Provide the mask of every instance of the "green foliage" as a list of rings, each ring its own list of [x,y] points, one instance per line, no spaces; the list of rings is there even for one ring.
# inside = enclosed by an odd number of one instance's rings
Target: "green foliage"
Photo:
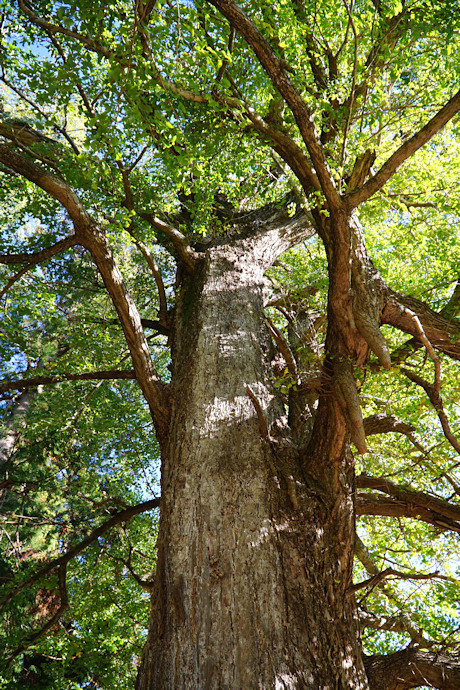
[[[169,309],[174,307],[176,253],[170,242],[148,222],[148,213],[174,223],[192,243],[204,236],[215,241],[234,213],[244,214],[269,202],[281,203],[295,186],[265,132],[256,128],[255,116],[303,148],[293,117],[246,44],[207,2],[157,2],[149,18],[141,22],[133,16],[133,2],[33,2],[34,12],[65,31],[51,35],[20,14],[16,3],[0,2],[6,20],[1,52],[0,118],[6,127],[19,120],[44,136],[33,148],[38,163],[65,179],[104,228],[142,318],[155,320],[161,307],[155,282],[134,239],[142,241],[151,250],[162,274]],[[375,170],[447,101],[458,84],[460,43],[458,2],[355,0],[352,25],[344,0],[249,2],[244,6],[279,57],[309,107],[338,188],[344,192],[358,154],[376,149]],[[118,509],[151,498],[158,484],[158,450],[147,408],[134,381],[75,381],[33,391],[33,404],[25,425],[19,424],[17,442],[3,468],[6,491],[2,521],[1,584],[21,580],[83,539]],[[69,607],[51,631],[21,652],[25,640],[53,615],[58,586],[56,572],[24,590],[8,607],[0,631],[0,646],[17,657],[1,673],[0,688],[40,687],[47,688],[125,688],[132,684],[147,626],[148,599],[130,570],[147,580],[155,565],[156,515],[144,515],[109,531],[68,566]],[[126,368],[129,353],[116,314],[87,252],[77,247],[28,270],[2,298],[0,358],[3,379]],[[458,279],[459,163],[459,123],[455,120],[414,156],[359,212],[371,257],[391,288],[424,300],[437,311],[446,304]],[[458,616],[458,559],[452,534],[417,520],[367,517],[358,520],[358,531],[378,567],[442,572],[445,578],[375,587],[362,602],[380,616],[403,613],[431,639],[452,642]],[[422,389],[414,389],[397,365],[384,373],[373,359],[358,375],[363,413],[389,412],[415,426],[414,440],[392,434],[371,438],[361,469],[446,498],[459,494],[458,462]],[[314,336],[295,341],[294,354],[301,375],[317,375],[323,357],[328,287],[327,257],[317,236],[287,252],[270,271],[271,318],[289,341],[289,316],[314,315]],[[1,253],[35,252],[69,235],[72,226],[58,203],[31,183],[0,168]],[[458,372],[447,358],[443,363],[443,398],[453,431],[459,431]],[[365,633],[367,652],[394,650],[409,641],[408,633]],[[169,379],[167,338],[147,328],[152,357],[163,379]],[[420,349],[404,359],[404,365],[432,381],[432,364]],[[2,405],[5,430],[20,397],[6,392]],[[297,384],[285,367],[277,382],[286,399]],[[385,332],[392,350],[405,343],[406,337],[388,327]],[[1,286],[15,274],[14,264],[0,265]],[[7,139],[28,157],[32,152],[21,140]],[[357,562],[356,580],[365,580],[369,573]],[[321,198],[302,199],[310,213]]]

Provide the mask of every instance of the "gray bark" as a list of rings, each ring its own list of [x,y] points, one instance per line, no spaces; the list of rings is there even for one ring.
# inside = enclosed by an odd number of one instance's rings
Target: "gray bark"
[[[353,599],[346,592],[351,576],[354,524],[351,497],[353,472],[344,441],[337,451],[337,461],[328,477],[290,443],[284,407],[274,387],[270,368],[271,346],[263,315],[263,272],[275,256],[273,237],[260,235],[251,248],[243,240],[211,248],[201,260],[199,268],[185,280],[176,309],[173,343],[172,422],[167,446],[163,448],[162,501],[157,572],[149,634],[136,686],[138,690],[253,688],[343,688],[364,689],[368,687],[361,657],[358,620]],[[336,404],[321,413],[337,415]],[[318,446],[318,466],[324,464]]]

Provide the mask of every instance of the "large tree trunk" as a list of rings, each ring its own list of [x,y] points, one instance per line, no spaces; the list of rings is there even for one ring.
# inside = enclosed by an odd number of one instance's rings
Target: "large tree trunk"
[[[317,437],[314,446],[317,457],[305,457],[289,443],[284,407],[274,387],[270,368],[271,350],[262,304],[264,252],[259,241],[258,251],[249,251],[244,242],[234,242],[232,246],[217,246],[208,251],[194,274],[185,278],[175,316],[172,424],[162,470],[162,510],[158,543],[158,564],[149,634],[137,683],[138,690],[253,688],[367,688],[353,597],[346,594],[351,575],[354,531],[352,501],[353,473],[344,422],[332,398],[318,413],[328,418],[324,439]],[[266,436],[264,418],[272,435]],[[336,445],[330,455],[332,436]]]

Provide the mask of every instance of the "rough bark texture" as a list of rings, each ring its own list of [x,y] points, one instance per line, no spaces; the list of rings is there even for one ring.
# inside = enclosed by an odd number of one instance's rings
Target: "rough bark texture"
[[[460,670],[457,660],[439,652],[431,652],[408,648],[389,655],[374,655],[366,658],[365,663],[369,678],[371,690],[407,690],[421,686],[435,687],[444,690],[457,690],[460,686]]]
[[[344,457],[346,443],[339,446],[330,484],[313,471],[304,474],[300,467],[312,464],[290,446],[283,408],[274,388],[270,369],[271,347],[262,309],[263,273],[267,256],[259,238],[258,251],[249,251],[242,241],[215,247],[203,258],[199,269],[185,280],[175,314],[172,423],[162,476],[162,508],[157,575],[149,635],[137,684],[138,690],[253,688],[368,688],[361,660],[359,629],[353,598],[345,593],[350,581],[353,549],[352,466]],[[267,436],[261,421],[261,408],[271,436]]]

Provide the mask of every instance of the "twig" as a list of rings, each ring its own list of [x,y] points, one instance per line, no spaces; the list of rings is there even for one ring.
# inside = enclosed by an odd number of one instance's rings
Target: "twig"
[[[39,639],[45,635],[59,620],[68,606],[68,597],[66,581],[66,574],[67,564],[64,564],[59,567],[59,583],[60,605],[57,611],[47,623],[40,629],[26,638],[20,646],[15,649],[12,653],[8,655],[7,660],[8,665],[20,654],[32,645]]]
[[[370,578],[362,582],[353,585],[349,587],[348,592],[350,594],[354,593],[359,590],[366,587],[373,587],[379,584],[380,582],[388,577],[392,577],[405,580],[426,580],[438,578],[439,579],[450,580],[450,578],[440,575],[439,571],[429,574],[403,573],[392,568],[388,568]]]
[[[22,591],[40,580],[46,575],[59,567],[64,566],[71,560],[85,549],[96,541],[103,534],[114,526],[123,522],[127,522],[133,517],[142,513],[160,507],[160,498],[156,498],[129,508],[117,513],[112,517],[97,528],[88,536],[65,553],[59,557],[51,561],[41,568],[33,575],[15,587],[4,597],[0,601],[0,608],[6,605],[16,597]]]

